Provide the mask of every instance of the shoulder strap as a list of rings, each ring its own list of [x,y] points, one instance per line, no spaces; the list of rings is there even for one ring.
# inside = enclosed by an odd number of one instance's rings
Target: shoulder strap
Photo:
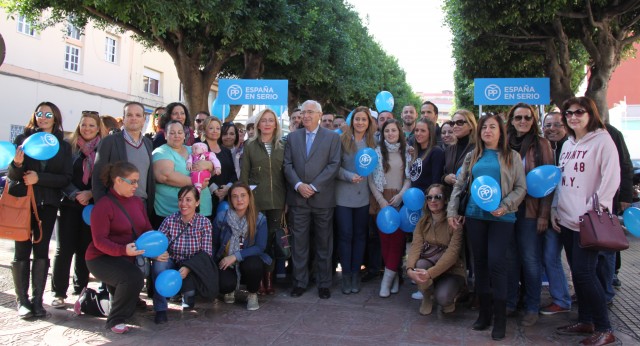
[[[40,232],[40,237],[36,240],[32,242],[35,243],[33,244],[38,243],[42,240],[43,233],[42,228],[42,223],[39,217],[33,189],[33,185],[28,185],[27,188],[27,195],[30,196],[31,203],[33,211],[34,214],[38,225],[38,228]],[[8,182],[5,188],[8,192]]]
[[[110,194],[107,194],[107,197],[119,207],[119,208],[125,215],[129,221],[132,227],[132,234],[134,241],[137,239],[135,227],[133,222],[129,214],[117,200],[115,197]]]

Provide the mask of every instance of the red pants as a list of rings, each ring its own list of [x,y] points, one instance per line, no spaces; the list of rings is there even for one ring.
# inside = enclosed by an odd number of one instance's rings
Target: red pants
[[[386,234],[378,230],[381,246],[381,251],[384,262],[386,268],[395,272],[399,270],[406,242],[404,232],[399,229],[391,234]]]

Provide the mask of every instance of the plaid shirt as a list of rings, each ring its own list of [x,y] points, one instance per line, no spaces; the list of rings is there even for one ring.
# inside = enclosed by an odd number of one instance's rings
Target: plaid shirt
[[[186,225],[182,220],[180,212],[176,212],[167,217],[160,226],[159,231],[166,235],[171,245],[168,250],[171,259],[179,264],[187,260],[200,251],[205,251],[209,256],[213,256],[212,247],[212,226],[209,220],[200,214],[196,213],[191,221]]]

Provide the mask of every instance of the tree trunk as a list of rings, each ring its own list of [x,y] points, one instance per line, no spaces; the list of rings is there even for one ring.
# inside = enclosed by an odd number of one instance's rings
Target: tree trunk
[[[553,20],[553,29],[556,34],[554,38],[549,38],[544,42],[545,52],[545,70],[546,74],[550,79],[550,93],[552,104],[561,105],[564,100],[574,96],[571,86],[572,75],[571,58],[569,52],[569,40],[566,34],[559,18]]]
[[[585,96],[589,97],[595,102],[602,119],[605,123],[609,123],[608,103],[607,100],[608,83],[615,68],[602,69],[591,65],[588,80],[588,84]]]

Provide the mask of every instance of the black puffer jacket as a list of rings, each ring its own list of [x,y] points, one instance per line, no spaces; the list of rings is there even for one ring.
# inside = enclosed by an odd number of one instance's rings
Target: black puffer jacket
[[[9,166],[7,175],[12,182],[9,189],[11,194],[17,196],[23,196],[27,193],[23,180],[24,173],[28,171],[35,171],[38,175],[38,181],[34,186],[34,191],[37,205],[47,205],[59,207],[62,196],[62,189],[70,183],[72,175],[72,160],[71,147],[67,142],[63,140],[63,134],[60,130],[53,133],[58,139],[60,145],[59,150],[53,158],[43,161],[34,159],[25,155],[22,167],[16,167],[13,161]],[[25,131],[25,133],[17,136],[13,143],[20,146],[29,136],[39,131]]]

